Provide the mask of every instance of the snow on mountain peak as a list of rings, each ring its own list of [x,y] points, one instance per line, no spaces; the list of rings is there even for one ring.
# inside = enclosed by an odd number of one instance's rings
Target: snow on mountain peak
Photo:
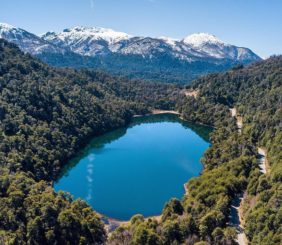
[[[205,44],[225,44],[215,36],[207,33],[198,33],[190,35],[183,39],[183,42],[188,45],[190,45],[194,47],[200,47]]]
[[[172,38],[163,36],[157,38],[161,40],[162,40],[168,44],[174,46],[175,46],[175,43],[180,41],[177,39]]]
[[[190,62],[198,60],[209,59],[229,59],[235,61],[250,61],[260,59],[251,50],[244,48],[240,48],[233,45],[226,44],[214,36],[206,33],[201,33],[193,34],[181,40],[165,37],[159,37],[157,38],[132,36],[122,32],[118,32],[110,29],[95,27],[88,27],[78,26],[73,28],[65,29],[61,32],[47,32],[39,37],[20,28],[17,28],[5,23],[0,23],[0,38],[3,38],[18,45],[24,52],[28,52],[34,55],[45,53],[58,53],[63,54],[70,51],[80,55],[93,57],[99,55],[107,55],[112,53],[140,55],[145,58],[166,54],[178,59],[185,60]]]
[[[9,24],[4,23],[0,23],[0,34],[1,34],[12,32],[19,31],[21,30]]]
[[[23,36],[27,34],[34,35],[35,37],[35,35],[28,32],[20,28],[15,27],[9,24],[4,23],[0,23],[0,38],[6,38],[6,40],[8,36],[10,37],[14,37],[16,39],[17,39],[16,37]]]
[[[61,50],[52,44],[31,33],[24,30],[5,23],[0,23],[0,38],[6,39],[6,40],[15,44],[23,51],[34,55],[39,54],[45,52],[59,53],[63,53],[64,50]]]
[[[9,30],[16,28],[15,27],[9,24],[5,23],[0,23],[0,29]]]
[[[56,35],[59,39],[63,40],[67,39],[78,40],[92,39],[93,40],[104,40],[111,44],[119,41],[129,39],[131,36],[123,32],[117,32],[111,29],[102,28],[96,27],[88,27],[79,26],[72,28],[68,29],[64,29],[63,32],[55,34],[56,33],[49,33],[50,35],[54,37]],[[47,40],[48,38],[48,33],[47,32],[44,36]]]

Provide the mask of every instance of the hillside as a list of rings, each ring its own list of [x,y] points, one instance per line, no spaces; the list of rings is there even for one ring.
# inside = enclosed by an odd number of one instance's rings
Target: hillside
[[[102,224],[98,217],[88,205],[80,200],[73,202],[71,197],[64,193],[55,193],[51,185],[59,174],[61,169],[74,154],[93,137],[113,129],[127,125],[134,114],[141,114],[146,113],[153,108],[160,108],[173,107],[179,92],[176,86],[154,84],[111,77],[105,74],[86,71],[62,70],[52,68],[23,53],[14,45],[0,39],[0,144],[1,173],[0,182],[1,189],[0,196],[0,243],[19,244],[73,244],[100,244],[105,241],[106,235]]]
[[[281,56],[271,58],[246,67],[239,66],[228,72],[210,75],[195,81],[192,85],[186,88],[188,92],[186,98],[179,86],[129,80],[110,76],[104,73],[53,68],[20,51],[15,45],[0,39],[0,117],[1,121],[0,152],[1,165],[0,170],[0,242],[12,244],[104,244],[132,244],[136,245],[157,244],[235,244],[237,234],[230,222],[230,213],[233,200],[242,194],[246,194],[241,208],[244,221],[245,232],[251,244],[274,245],[281,243],[281,151],[281,103],[282,60]],[[212,144],[202,160],[205,168],[201,176],[193,179],[185,185],[186,193],[182,200],[171,199],[165,206],[160,219],[145,219],[139,215],[133,217],[129,223],[119,228],[107,237],[104,225],[91,207],[81,200],[73,201],[69,195],[61,192],[55,194],[52,184],[70,158],[92,138],[110,130],[127,125],[134,114],[144,114],[154,108],[179,110],[185,120],[211,125],[215,128],[211,136]],[[257,161],[258,147],[265,149],[269,169],[265,174],[261,172]],[[230,108],[236,108],[242,119],[243,127],[239,133],[235,119],[230,112]]]
[[[130,224],[115,231],[110,238],[113,244],[130,244],[129,240],[136,244],[195,244],[199,245],[208,244],[236,244],[237,232],[231,221],[231,205],[244,194],[244,198],[239,209],[242,225],[250,244],[271,245],[281,244],[281,202],[282,150],[281,142],[282,132],[281,128],[282,68],[282,57],[278,56],[255,64],[246,68],[240,67],[225,73],[214,74],[195,81],[192,85],[187,87],[189,92],[187,97],[179,101],[178,108],[185,120],[212,125],[216,128],[211,136],[212,145],[206,152],[202,161],[205,167],[201,176],[193,179],[186,184],[186,193],[182,201],[172,200],[164,207],[160,223],[153,219],[146,220],[141,216],[133,217]],[[265,149],[269,169],[266,174],[261,170],[258,159],[258,147]],[[231,115],[230,108],[238,108],[239,114],[243,119],[243,128],[238,131],[236,119]],[[197,96],[189,96],[192,92],[197,90]]]
[[[200,90],[199,97],[203,98],[211,103],[205,110],[211,113],[218,114],[214,109],[214,104],[217,106],[222,105],[226,107],[236,107],[243,120],[242,136],[238,139],[246,141],[261,154],[261,148],[265,152],[268,170],[265,174],[261,174],[257,165],[252,170],[249,175],[245,192],[246,197],[242,205],[242,209],[245,225],[245,231],[248,238],[252,244],[277,244],[281,243],[281,207],[282,201],[281,197],[282,163],[282,130],[281,126],[282,114],[282,56],[277,56],[245,68],[231,71],[227,73],[212,75],[196,82],[191,88]],[[193,121],[202,116],[193,114]],[[216,124],[217,117],[214,121]]]

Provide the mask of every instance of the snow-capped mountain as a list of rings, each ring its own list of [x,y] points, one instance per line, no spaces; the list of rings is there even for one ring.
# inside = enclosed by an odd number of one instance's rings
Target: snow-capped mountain
[[[59,33],[53,32],[48,32],[40,36],[35,35],[22,29],[11,26],[7,24],[0,24],[0,37],[16,44],[25,52],[27,52],[54,66],[81,68],[91,68],[103,70],[115,74],[138,78],[170,82],[180,82],[185,83],[211,72],[223,71],[229,69],[237,64],[246,64],[262,59],[247,48],[239,47],[225,43],[216,37],[206,33],[201,33],[193,34],[182,39],[175,39],[167,37],[159,37],[157,38],[133,36],[122,32],[118,32],[110,29],[91,27],[77,27],[66,29]]]
[[[88,56],[105,55],[111,53],[115,53],[129,55],[140,55],[148,59],[161,54],[171,55],[169,56],[190,62],[205,58],[208,59],[229,59],[231,60],[245,63],[245,59],[248,63],[253,60],[257,60],[259,57],[250,50],[246,48],[237,47],[233,45],[226,44],[214,36],[209,34],[203,33],[193,34],[181,40],[174,39],[166,37],[155,38],[147,37],[134,37],[122,32],[116,32],[110,29],[100,28],[94,28],[77,27],[70,29],[66,29],[62,32],[59,33],[49,32],[40,37],[46,41],[63,48],[69,48],[71,51],[81,55]]]
[[[121,32],[117,32],[113,30],[104,28],[78,27],[66,29],[59,33],[51,32],[38,36],[19,28],[16,28],[10,25],[0,23],[0,37],[17,44],[24,52],[28,52],[34,55],[45,53],[61,53],[70,51],[83,56],[89,56],[93,57],[99,55],[106,55],[112,53],[127,55],[140,55],[144,58],[150,58],[165,54],[178,59],[190,62],[197,61],[204,59],[226,59],[246,63],[260,59],[259,57],[250,50],[246,48],[238,47],[225,43],[214,36],[206,33],[193,34],[181,40],[164,37],[157,38],[145,37],[137,37]]]
[[[110,29],[100,28],[74,27],[76,28],[62,30],[64,31],[60,33],[48,32],[41,36],[42,39],[62,48],[68,48],[72,51],[76,53],[81,55],[94,56],[103,53],[109,52],[109,47],[114,45],[119,42],[126,40],[132,37],[126,33],[120,32],[116,32]]]
[[[64,51],[62,50],[56,46],[35,35],[20,28],[17,28],[5,23],[0,23],[0,37],[9,41],[16,44],[18,46],[19,46],[22,51],[29,53],[33,55],[39,54],[45,52],[60,53]]]
[[[195,50],[207,56],[211,56],[215,58],[222,59],[227,59],[240,61],[244,62],[245,61],[251,61],[252,59],[257,60],[258,56],[254,54],[251,50],[247,48],[237,47],[233,45],[227,44],[222,41],[216,37],[216,36],[205,33],[199,33],[197,34],[193,34],[183,39],[182,42],[189,46],[190,46]]]
[[[188,36],[182,40],[185,44],[192,46],[196,48],[201,47],[204,45],[209,44],[224,44],[224,42],[223,42],[216,37],[216,36],[208,34],[209,33],[197,33]]]

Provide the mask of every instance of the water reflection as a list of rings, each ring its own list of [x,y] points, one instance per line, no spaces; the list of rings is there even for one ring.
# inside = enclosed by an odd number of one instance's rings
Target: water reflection
[[[211,131],[209,127],[184,122],[175,115],[165,114],[135,118],[127,128],[122,128],[93,139],[86,148],[79,152],[75,158],[71,160],[54,186],[56,190],[62,190],[70,192],[76,198],[81,198],[85,200],[96,210],[110,217],[121,219],[128,219],[137,212],[147,216],[156,215],[160,213],[165,202],[174,197],[181,198],[184,192],[183,184],[193,177],[199,175],[202,170],[200,159],[209,145],[208,136]]]

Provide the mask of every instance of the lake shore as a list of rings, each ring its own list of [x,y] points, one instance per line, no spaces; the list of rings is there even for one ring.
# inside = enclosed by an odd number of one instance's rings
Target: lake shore
[[[153,109],[151,112],[143,115],[133,115],[133,118],[141,117],[146,116],[155,115],[166,114],[170,114],[179,115],[181,114],[177,111],[171,110],[165,110]]]
[[[110,233],[120,226],[125,226],[130,225],[130,220],[120,220],[108,217],[100,213],[96,212],[98,216],[105,224],[106,230],[108,234]],[[150,219],[155,220],[158,222],[160,222],[162,218],[162,214],[158,215],[157,215],[146,217],[143,218],[146,220],[146,221]],[[187,195],[188,191],[188,189],[186,185],[187,184],[186,182],[183,186],[185,191],[184,195]]]
[[[108,217],[107,217],[100,213],[96,212],[99,218],[105,223],[106,231],[108,234],[112,232],[117,228],[121,226],[125,226],[130,225],[130,220],[124,221]],[[147,220],[151,219],[153,220],[157,220],[155,221],[160,222],[162,218],[162,215],[156,215],[154,216],[146,217],[143,219]]]
[[[190,123],[195,123],[191,121],[185,119],[180,112],[172,110],[163,110],[155,109],[153,110],[149,113],[141,115],[137,114],[138,115],[133,115],[133,118],[135,118],[147,116],[156,115],[167,114],[171,114],[179,116],[179,118],[183,121]],[[212,128],[214,128],[214,126],[198,122],[196,124],[209,127]]]
[[[101,213],[96,212],[97,215],[105,225],[105,229],[109,235],[113,231],[120,226],[125,226],[130,225],[130,217],[126,217],[119,219],[119,217],[111,218],[111,217],[104,214],[103,213],[103,208],[99,209]],[[184,123],[177,119],[178,117],[182,120],[184,119],[180,118],[180,117],[180,113],[178,111],[170,110],[160,110],[156,109],[151,111],[151,113],[146,115],[162,115],[161,114],[164,116],[156,116],[156,118],[164,118],[170,122],[169,118],[173,118],[172,122],[180,123]],[[161,211],[162,210],[156,212],[151,212],[151,214],[157,214],[149,217],[145,216],[144,219],[147,220],[151,219],[156,221],[160,223],[162,218]],[[113,136],[109,137],[109,135],[106,135],[105,139],[105,143],[99,139],[98,141],[100,146],[105,144],[109,144],[113,141]],[[182,184],[184,191],[183,194],[187,194],[187,190],[185,185],[183,185],[183,183],[189,181],[189,177],[188,179],[183,179],[180,183],[180,188]],[[190,129],[188,123],[187,127],[178,127],[182,130],[187,130],[189,127],[189,130],[195,130],[195,132],[200,134],[201,130],[199,130],[196,126],[196,129]],[[120,135],[120,132],[117,136],[119,138],[115,139],[115,142],[118,142],[118,139],[124,136],[124,134]],[[148,116],[148,122],[151,122],[151,118],[152,117]],[[168,126],[166,124],[164,130],[165,133],[166,131]],[[144,120],[147,120],[145,115],[140,115],[142,117],[144,116]],[[175,127],[175,123],[171,123],[172,126]],[[94,147],[93,142],[91,144],[91,148]],[[203,138],[199,137],[201,140],[205,141]],[[158,130],[160,129],[160,126],[157,126]],[[91,158],[91,159],[86,158],[89,160],[87,161],[91,161],[92,157]],[[159,121],[163,123],[163,120],[159,119],[161,120]],[[68,174],[68,178],[72,177]],[[156,127],[156,124],[153,124],[154,127]],[[131,126],[130,130],[134,129]],[[155,140],[159,137],[154,137]],[[172,140],[170,136],[169,141]],[[109,142],[109,138],[111,139],[110,143]],[[139,118],[135,120],[139,121]],[[143,121],[141,120],[143,124],[144,122]],[[133,180],[136,182],[136,179]],[[155,144],[153,145],[157,145],[159,144]],[[142,214],[142,211],[138,211],[141,212]],[[206,130],[205,127],[204,130]],[[130,194],[129,197],[131,197]],[[88,154],[87,152],[86,155]],[[168,200],[170,199],[165,199]],[[153,201],[152,204],[154,203]]]

